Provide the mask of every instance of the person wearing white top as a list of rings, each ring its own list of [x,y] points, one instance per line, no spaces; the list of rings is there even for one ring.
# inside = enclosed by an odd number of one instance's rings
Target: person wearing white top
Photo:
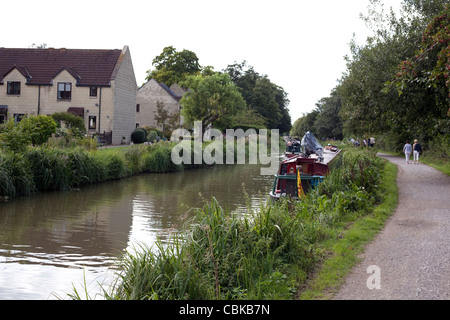
[[[410,143],[408,142],[410,141],[406,141],[406,143],[403,148],[403,152],[405,153],[406,163],[409,164],[409,159],[412,152],[412,147]]]

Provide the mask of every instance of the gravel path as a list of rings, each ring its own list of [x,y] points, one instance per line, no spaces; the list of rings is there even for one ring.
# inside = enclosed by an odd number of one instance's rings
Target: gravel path
[[[397,180],[399,191],[399,202],[396,211],[388,220],[385,227],[369,245],[361,256],[362,260],[353,270],[333,299],[341,300],[450,300],[450,177],[422,163],[418,165],[407,164],[403,158],[382,154],[378,155],[399,166]]]

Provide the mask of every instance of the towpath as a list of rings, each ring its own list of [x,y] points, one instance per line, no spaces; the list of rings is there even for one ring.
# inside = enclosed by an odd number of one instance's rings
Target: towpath
[[[399,188],[399,202],[395,212],[387,221],[385,227],[369,245],[361,256],[362,260],[353,270],[333,299],[338,300],[450,300],[450,177],[422,163],[418,165],[407,164],[403,158],[382,154],[378,155],[398,165],[397,183]]]

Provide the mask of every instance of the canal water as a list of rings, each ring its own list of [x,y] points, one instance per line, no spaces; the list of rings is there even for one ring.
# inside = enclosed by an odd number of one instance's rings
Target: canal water
[[[231,212],[243,213],[248,206],[256,207],[268,200],[268,194],[273,182],[273,176],[261,175],[260,165],[223,165],[169,174],[148,174],[102,184],[83,187],[75,191],[45,193],[30,197],[0,203],[0,299],[65,299],[76,290],[82,298],[86,298],[84,291],[86,287],[90,298],[100,298],[100,286],[106,288],[114,276],[113,265],[124,252],[132,250],[142,244],[152,246],[158,237],[163,241],[168,241],[171,232],[179,230],[193,214],[193,208],[202,207],[203,203],[215,197],[224,208]]]

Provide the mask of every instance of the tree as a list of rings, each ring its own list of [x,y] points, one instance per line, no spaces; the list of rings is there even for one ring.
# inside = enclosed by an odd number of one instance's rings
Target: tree
[[[248,108],[257,112],[266,120],[267,127],[272,128],[276,128],[283,132],[288,132],[291,128],[291,119],[288,108],[289,101],[286,93],[283,88],[271,82],[267,75],[261,75],[255,71],[253,67],[248,65],[245,60],[239,64],[235,62],[234,64],[228,65],[224,72],[228,74],[239,90],[247,104]]]
[[[14,118],[10,118],[6,123],[0,125],[0,146],[3,150],[7,151],[20,152],[25,150],[30,143],[30,137],[24,131],[23,127],[18,125],[14,122]]]
[[[157,125],[161,127],[164,136],[169,137],[175,128],[179,126],[180,122],[180,115],[179,113],[175,113],[169,114],[163,102],[157,101],[157,108],[155,112],[155,118]]]
[[[301,117],[297,119],[294,123],[290,132],[290,135],[293,136],[303,137],[307,131],[314,131],[314,124],[319,112],[316,108],[315,110],[305,114]]]
[[[332,92],[330,97],[322,98],[317,104],[317,109],[319,112],[316,117],[314,123],[314,127],[313,131],[316,135],[322,139],[329,138],[340,140],[344,139],[343,138],[342,118],[338,115],[341,109],[341,99],[338,95],[336,91],[332,91]]]
[[[223,130],[231,127],[233,118],[237,113],[245,108],[245,102],[238,90],[236,86],[231,80],[228,74],[222,74],[216,73],[209,76],[196,75],[190,76],[182,84],[184,88],[189,88],[188,92],[184,95],[180,102],[182,109],[182,114],[185,120],[189,125],[193,125],[195,121],[201,121],[202,129],[205,130],[209,125],[213,125],[215,129]]]
[[[450,33],[449,29],[450,23],[450,6],[447,4],[443,11],[436,15],[423,32],[422,41],[414,57],[401,62],[395,83],[401,95],[405,87],[419,83],[429,87],[436,89],[436,103],[445,109],[441,111],[447,112],[447,108],[450,104]]]
[[[23,128],[23,132],[30,137],[31,143],[34,145],[40,145],[46,142],[56,131],[57,124],[52,118],[48,116],[42,115],[34,116],[32,115],[28,117],[24,117],[18,125]]]
[[[6,150],[14,151],[16,152],[25,150],[25,149],[30,142],[34,145],[40,145],[46,142],[56,130],[57,124],[51,117],[43,115],[36,116],[33,115],[24,117],[19,123],[15,123],[13,117],[5,124],[0,127],[0,142]]]
[[[152,78],[169,86],[175,83],[181,83],[189,75],[196,74],[202,70],[197,55],[193,52],[185,49],[179,53],[172,45],[164,48],[162,53],[154,58],[152,63],[155,68],[154,71],[148,70],[146,79],[147,81]],[[206,68],[207,72],[210,69]]]

